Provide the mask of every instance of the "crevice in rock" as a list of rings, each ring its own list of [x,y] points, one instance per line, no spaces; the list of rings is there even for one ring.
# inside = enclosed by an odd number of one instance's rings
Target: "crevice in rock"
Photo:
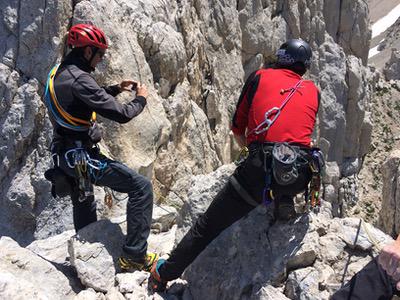
[[[342,19],[343,0],[338,0],[340,1],[339,8],[339,18],[338,16],[339,22],[336,35],[335,40],[336,42],[340,40],[340,30]]]

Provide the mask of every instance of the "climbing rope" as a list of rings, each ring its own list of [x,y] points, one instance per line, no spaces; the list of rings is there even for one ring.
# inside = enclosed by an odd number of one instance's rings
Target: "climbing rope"
[[[249,133],[245,135],[248,136],[254,133],[257,135],[265,132],[269,130],[269,129],[275,121],[276,121],[285,105],[286,105],[299,88],[303,80],[299,80],[295,86],[289,89],[285,90],[281,90],[280,94],[283,95],[284,93],[289,91],[289,93],[278,109],[278,107],[274,107],[267,111],[264,116],[264,121],[259,124],[259,125],[249,132]]]

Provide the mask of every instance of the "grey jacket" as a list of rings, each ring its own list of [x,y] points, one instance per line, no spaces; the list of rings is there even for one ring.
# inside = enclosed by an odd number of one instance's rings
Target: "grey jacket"
[[[74,117],[89,121],[93,111],[106,118],[121,123],[126,123],[142,112],[146,104],[146,98],[141,96],[135,98],[128,103],[124,104],[119,103],[114,97],[120,93],[119,89],[117,85],[103,88],[101,88],[90,74],[91,68],[84,60],[73,56],[68,56],[60,66],[56,74],[54,81],[54,88],[59,103],[65,111]],[[89,130],[85,132],[74,131],[63,127],[53,121],[54,129],[54,140],[58,140],[62,139],[88,141],[90,139],[89,134]],[[99,132],[95,133],[91,132],[90,134],[99,135]],[[93,130],[99,130],[98,127]]]

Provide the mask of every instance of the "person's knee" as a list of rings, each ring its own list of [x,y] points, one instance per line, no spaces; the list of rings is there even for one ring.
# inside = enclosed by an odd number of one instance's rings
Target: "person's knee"
[[[129,192],[130,196],[135,196],[139,195],[143,197],[147,200],[149,201],[153,201],[153,187],[151,181],[147,178],[143,176],[138,174],[134,181],[134,184],[132,184],[132,189],[130,193]]]

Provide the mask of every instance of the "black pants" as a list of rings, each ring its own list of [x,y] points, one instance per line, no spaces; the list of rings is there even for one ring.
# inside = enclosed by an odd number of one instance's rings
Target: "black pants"
[[[96,148],[92,148],[88,152],[91,158],[105,162],[106,166],[102,172],[101,176],[95,181],[93,177],[90,177],[93,184],[100,186],[105,186],[122,193],[127,193],[129,197],[127,204],[127,235],[125,244],[123,247],[124,252],[133,259],[139,260],[143,258],[147,250],[147,239],[149,235],[152,217],[153,199],[153,194],[151,182],[145,177],[117,161],[112,160],[100,154]],[[66,150],[56,151],[59,155],[59,167],[69,176],[75,179],[71,194],[71,198],[73,206],[73,218],[76,231],[97,220],[96,211],[96,203],[93,195],[88,197],[83,201],[80,201],[78,184],[76,180],[77,176],[75,170],[69,167],[66,162],[64,156]]]
[[[396,285],[380,266],[377,261],[377,259],[374,259],[363,268],[363,269],[353,276],[351,280],[342,288],[335,293],[331,298],[331,300],[390,300],[395,295],[399,294],[396,289]]]
[[[230,181],[228,181],[212,202],[206,212],[202,214],[173,251],[168,259],[160,268],[159,272],[162,279],[167,281],[175,279],[181,276],[184,271],[206,247],[215,238],[225,229],[255,208],[241,197]],[[265,186],[264,156],[261,145],[252,145],[250,148],[250,155],[235,171],[234,176],[240,184],[257,203],[261,203],[263,191]],[[298,193],[303,191],[311,179],[311,175],[308,165],[305,165],[299,169],[299,176],[296,182],[291,185],[283,187],[278,185],[272,179],[272,187],[275,197],[274,201],[293,201],[293,197]],[[271,156],[269,152],[266,157],[267,168],[271,162]]]

